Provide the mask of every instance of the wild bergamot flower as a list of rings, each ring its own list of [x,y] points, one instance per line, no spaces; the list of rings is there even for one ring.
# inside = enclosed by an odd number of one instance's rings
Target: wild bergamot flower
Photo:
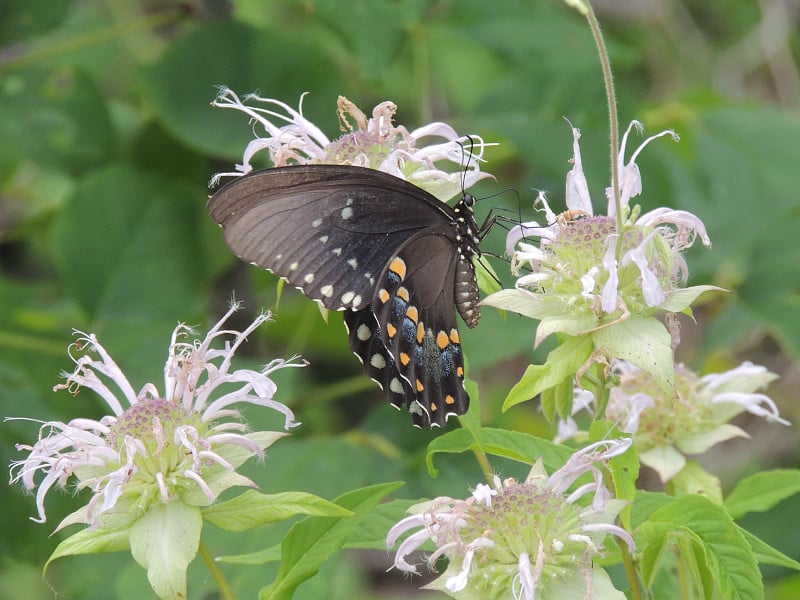
[[[580,131],[573,127],[573,167],[567,175],[566,196],[567,211],[558,215],[552,211],[543,193],[538,200],[544,207],[545,223],[530,222],[514,227],[507,236],[507,252],[513,256],[512,269],[518,276],[523,266],[530,271],[517,279],[515,290],[505,290],[487,297],[483,303],[518,312],[540,320],[536,338],[537,344],[553,332],[578,335],[625,320],[630,316],[682,311],[701,293],[713,286],[701,286],[683,289],[689,272],[682,254],[698,236],[707,247],[711,243],[703,223],[698,217],[687,211],[657,208],[640,216],[638,206],[630,207],[628,202],[642,192],[641,177],[636,159],[645,146],[655,139],[664,136],[678,137],[673,131],[663,131],[646,139],[625,164],[624,159],[628,137],[633,128],[640,129],[642,125],[634,120],[624,135],[620,150],[619,187],[624,229],[618,230],[616,207],[610,187],[606,191],[608,206],[607,215],[595,215],[582,165],[579,143]],[[531,242],[529,238],[539,238],[539,245]]]
[[[612,388],[605,418],[619,422],[620,431],[633,435],[640,461],[655,470],[666,483],[683,469],[687,461],[685,455],[701,454],[716,444],[735,437],[749,437],[745,430],[728,422],[743,411],[786,425],[790,423],[781,417],[773,399],[758,391],[779,377],[764,367],[747,361],[728,371],[700,376],[683,365],[676,365],[676,399],[670,403],[665,402],[664,395],[654,383],[651,376],[629,363],[621,361],[614,366],[619,378],[619,385]]]
[[[274,166],[317,163],[346,164],[377,169],[407,180],[428,191],[441,200],[447,200],[489,175],[479,170],[485,144],[479,136],[459,136],[451,126],[440,122],[431,123],[409,132],[405,127],[394,125],[393,120],[397,107],[389,100],[374,107],[370,119],[353,103],[344,97],[339,97],[337,109],[342,135],[332,140],[302,114],[302,103],[297,111],[281,101],[250,94],[241,99],[230,88],[222,87],[212,106],[238,110],[250,116],[254,126],[262,127],[266,135],[259,135],[246,146],[241,165],[236,165],[236,171],[216,175],[211,184],[223,177],[240,176],[252,171],[251,159],[259,152],[267,150]],[[443,162],[450,163],[454,169],[449,171],[438,165]],[[434,143],[425,143],[431,138],[440,140]]]
[[[82,387],[93,391],[107,403],[111,413],[100,420],[77,418],[67,423],[52,421],[41,424],[39,439],[33,445],[17,444],[17,449],[29,454],[11,465],[11,483],[21,482],[28,491],[36,490],[37,522],[46,522],[44,499],[54,484],[64,488],[73,479],[77,490],[91,490],[90,502],[64,519],[55,531],[80,522],[91,527],[71,536],[75,539],[88,531],[100,534],[93,546],[89,541],[79,553],[131,549],[134,558],[146,568],[155,591],[163,598],[179,597],[185,586],[185,567],[197,552],[202,524],[201,508],[211,505],[223,491],[235,486],[255,487],[254,482],[236,471],[251,456],[263,458],[265,449],[288,433],[269,431],[249,432],[234,404],[246,403],[275,410],[283,415],[285,430],[298,425],[290,408],[272,399],[277,389],[269,374],[286,366],[303,366],[298,362],[275,360],[259,370],[231,368],[234,354],[249,335],[270,318],[264,313],[242,332],[222,328],[236,308],[235,304],[200,342],[187,339],[194,331],[180,323],[172,334],[165,369],[163,394],[150,382],[137,392],[95,335],[78,332],[79,339],[70,346],[70,355],[77,366],[55,390],[65,389],[76,395]],[[170,556],[154,556],[152,548],[172,548]]]
[[[609,534],[616,536],[634,550],[631,534],[613,523],[626,502],[614,499],[604,484],[602,470],[597,465],[625,452],[632,444],[629,438],[597,442],[575,452],[563,467],[548,476],[540,460],[536,462],[525,481],[495,479],[492,486],[479,484],[467,500],[442,497],[410,509],[414,514],[397,523],[387,535],[387,545],[392,548],[406,532],[419,529],[403,540],[398,547],[394,564],[400,570],[417,574],[417,568],[409,562],[409,556],[429,540],[437,549],[426,559],[431,569],[442,556],[450,560],[446,571],[426,587],[443,591],[455,598],[474,600],[518,600],[580,598],[624,599],[624,595],[613,587],[605,571],[592,563],[604,550],[603,542]],[[569,493],[569,487],[587,472],[593,479]],[[594,494],[589,503],[579,501],[589,494]]]

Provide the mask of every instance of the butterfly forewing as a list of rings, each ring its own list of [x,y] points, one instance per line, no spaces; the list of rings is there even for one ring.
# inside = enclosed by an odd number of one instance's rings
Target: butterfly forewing
[[[454,308],[456,302],[463,316],[463,300],[455,297],[465,284],[475,290],[474,273],[463,282],[467,257],[477,253],[474,220],[461,218],[468,209],[461,202],[455,210],[409,182],[376,170],[340,165],[305,165],[262,170],[236,179],[219,190],[209,201],[210,214],[223,228],[227,244],[240,258],[276,273],[331,310],[344,310],[352,350],[361,358],[366,373],[380,384],[391,404],[407,406],[417,426],[442,425],[450,414],[463,414],[470,400],[463,388],[463,363]]]

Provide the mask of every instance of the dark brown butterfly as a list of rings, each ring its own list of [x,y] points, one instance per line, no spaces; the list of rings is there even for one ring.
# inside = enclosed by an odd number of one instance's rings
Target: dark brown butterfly
[[[416,426],[442,426],[449,416],[466,413],[470,399],[463,386],[464,371],[462,350],[455,314],[457,310],[469,328],[476,325],[480,317],[478,289],[472,259],[480,256],[479,243],[486,228],[478,228],[471,210],[475,199],[466,192],[453,208],[419,187],[382,171],[352,166],[315,164],[273,168],[254,172],[229,182],[211,197],[207,205],[212,218],[222,226],[227,244],[239,258],[275,273],[330,310],[343,311],[351,348],[362,362],[367,375],[380,385],[392,406],[407,407]]]

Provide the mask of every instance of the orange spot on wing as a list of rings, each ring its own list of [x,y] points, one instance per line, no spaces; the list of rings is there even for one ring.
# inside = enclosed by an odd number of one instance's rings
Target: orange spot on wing
[[[404,261],[400,257],[395,257],[391,262],[389,266],[389,270],[393,272],[399,276],[402,281],[405,278],[407,269]]]
[[[447,335],[444,331],[440,331],[437,335],[436,341],[438,346],[440,350],[444,350],[449,344],[449,339]]]

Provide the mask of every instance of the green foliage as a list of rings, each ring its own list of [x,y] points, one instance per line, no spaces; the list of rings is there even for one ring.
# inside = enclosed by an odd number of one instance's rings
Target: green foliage
[[[61,371],[73,368],[65,352],[75,329],[98,334],[138,392],[147,381],[160,386],[169,333],[179,320],[206,328],[235,295],[251,314],[275,303],[275,278],[234,260],[205,211],[209,177],[239,161],[252,132],[243,116],[208,106],[220,85],[273,97],[296,108],[302,93],[304,113],[331,137],[337,136],[336,97],[344,94],[366,112],[385,98],[398,103],[398,121],[410,129],[438,119],[497,143],[487,151],[485,169],[497,178],[478,187],[478,212],[496,208],[528,221],[536,189],[547,190],[554,206],[562,206],[572,140],[563,115],[581,128],[585,171],[596,204],[608,184],[607,111],[593,40],[582,18],[557,2],[279,0],[188,3],[8,0],[0,8],[0,398],[4,416],[64,421],[108,412],[93,394],[52,393]],[[566,416],[572,403],[571,378],[593,352],[589,336],[534,348],[534,322],[515,315],[486,314],[477,329],[462,332],[475,406],[459,430],[419,431],[384,403],[380,391],[364,379],[335,314],[326,326],[310,301],[286,289],[272,324],[252,335],[241,357],[250,366],[298,353],[312,360],[310,368],[277,374],[278,399],[292,405],[303,424],[246,473],[261,487],[207,509],[211,552],[250,575],[231,578],[239,597],[286,598],[319,578],[321,593],[344,572],[361,583],[339,589],[343,597],[378,598],[358,554],[333,555],[343,549],[384,549],[386,530],[420,499],[446,494],[460,497],[481,480],[474,456],[486,455],[510,470],[542,459],[549,473],[561,466],[572,450],[551,442],[555,416]],[[600,14],[615,70],[622,122],[639,117],[651,132],[673,127],[682,143],[655,145],[641,159],[644,211],[662,205],[693,211],[703,219],[715,246],[687,255],[691,284],[713,283],[734,293],[702,295],[683,331],[704,337],[678,357],[700,370],[737,364],[749,349],[771,364],[796,365],[800,356],[798,207],[800,202],[798,98],[762,100],[781,83],[770,78],[772,58],[750,68],[741,43],[758,27],[758,3],[713,1],[682,6],[694,20],[691,31],[669,14],[660,21]],[[800,488],[796,462],[769,469],[796,441],[752,445],[713,494],[732,488],[721,506],[694,494],[676,498],[633,490],[640,466],[633,453],[614,458],[610,470],[618,497],[634,501],[621,520],[632,525],[642,572],[657,597],[678,597],[677,567],[698,597],[757,598],[765,595],[757,563],[775,566],[765,584],[794,598],[800,585],[786,574],[799,569],[779,509],[796,515]],[[123,552],[105,564],[86,554],[130,549],[127,533],[59,532],[50,540],[53,525],[85,503],[85,494],[48,495],[45,526],[27,520],[36,509],[18,487],[1,486],[0,597],[37,597],[127,598],[148,585],[123,568]],[[640,319],[595,332],[601,342],[654,374],[664,389],[671,389],[671,348],[662,324]],[[191,561],[197,515],[156,514],[138,526],[168,532],[162,550],[181,564]],[[0,424],[0,456],[4,465],[20,457],[13,444],[34,442],[39,424],[13,420]],[[147,564],[161,588],[181,589],[180,565]],[[702,463],[715,480],[696,470],[681,492],[717,484],[715,464]],[[208,572],[189,568],[189,598],[208,592]],[[486,257],[506,289],[514,284],[505,262]],[[503,254],[503,232],[497,227],[486,240],[486,252]],[[671,298],[680,312],[709,285]],[[45,564],[48,585],[34,591],[31,584]],[[774,535],[738,523],[745,514]],[[798,62],[796,26],[786,44]],[[482,289],[493,287],[492,276],[481,270]],[[248,537],[230,534],[268,523]],[[743,470],[760,471],[736,482]],[[246,418],[263,419],[252,406]],[[529,401],[539,395],[541,414]],[[404,479],[406,486],[378,482]]]

